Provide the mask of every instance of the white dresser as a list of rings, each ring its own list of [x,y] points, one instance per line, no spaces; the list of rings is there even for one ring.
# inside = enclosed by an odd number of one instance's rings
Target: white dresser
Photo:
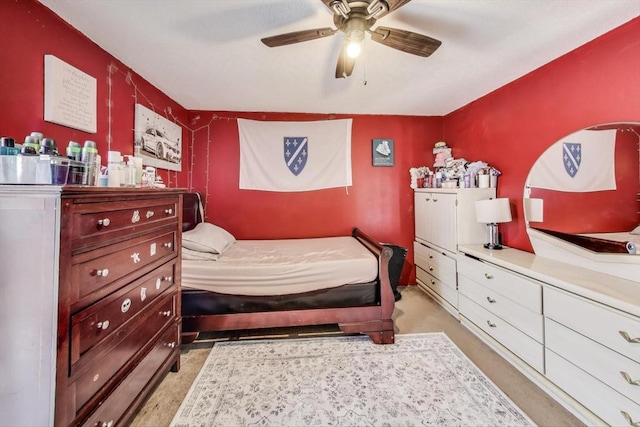
[[[495,197],[495,189],[415,189],[414,197],[415,217],[414,257],[416,268],[416,275],[418,286],[429,294],[454,315],[458,315],[458,287],[456,273],[456,256],[458,245],[484,242],[489,240],[487,226],[476,221],[474,201]]]
[[[640,283],[618,278],[540,257],[530,253],[509,248],[499,251],[489,251],[478,244],[459,247],[461,253],[458,262],[460,302],[459,307],[461,321],[486,342],[588,424],[635,425],[640,421]]]

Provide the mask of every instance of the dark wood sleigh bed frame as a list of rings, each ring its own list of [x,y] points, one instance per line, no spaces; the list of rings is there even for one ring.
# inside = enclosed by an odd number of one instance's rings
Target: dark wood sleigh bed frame
[[[333,308],[312,308],[254,312],[249,313],[211,314],[182,314],[182,343],[194,342],[200,332],[239,330],[337,324],[344,334],[366,334],[377,344],[392,344],[394,340],[394,324],[392,319],[395,303],[394,295],[389,278],[389,262],[393,254],[392,249],[381,244],[357,228],[353,228],[352,235],[378,258],[378,277],[376,281],[378,300],[373,305]],[[201,222],[199,206],[200,195],[196,193],[185,193],[183,201],[183,230],[192,229],[197,223]]]

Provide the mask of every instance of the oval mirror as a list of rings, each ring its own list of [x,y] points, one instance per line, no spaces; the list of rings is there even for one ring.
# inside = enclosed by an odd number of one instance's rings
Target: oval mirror
[[[535,162],[526,180],[523,199],[526,227],[534,252],[538,255],[636,281],[640,279],[640,122],[619,122],[599,125],[577,131],[551,145]]]

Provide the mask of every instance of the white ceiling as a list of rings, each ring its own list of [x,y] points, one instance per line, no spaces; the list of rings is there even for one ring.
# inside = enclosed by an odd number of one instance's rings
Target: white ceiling
[[[333,26],[331,11],[318,0],[41,0],[45,5],[100,46],[189,110],[290,112],[411,115],[445,115],[640,15],[640,0],[414,0],[379,20],[377,24],[416,32],[441,40],[443,45],[429,58],[418,57],[367,40],[364,58],[360,57],[352,76],[346,79],[335,79],[334,73],[343,33],[326,38],[271,49],[261,43],[260,38],[300,30]]]

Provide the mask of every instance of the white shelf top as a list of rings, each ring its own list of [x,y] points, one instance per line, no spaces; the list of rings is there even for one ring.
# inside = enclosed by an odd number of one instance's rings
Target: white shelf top
[[[460,252],[482,260],[513,271],[556,287],[636,316],[640,316],[640,283],[623,279],[580,267],[537,256],[531,253],[516,249],[506,247],[501,250],[490,250],[481,245],[463,245],[458,248]]]

